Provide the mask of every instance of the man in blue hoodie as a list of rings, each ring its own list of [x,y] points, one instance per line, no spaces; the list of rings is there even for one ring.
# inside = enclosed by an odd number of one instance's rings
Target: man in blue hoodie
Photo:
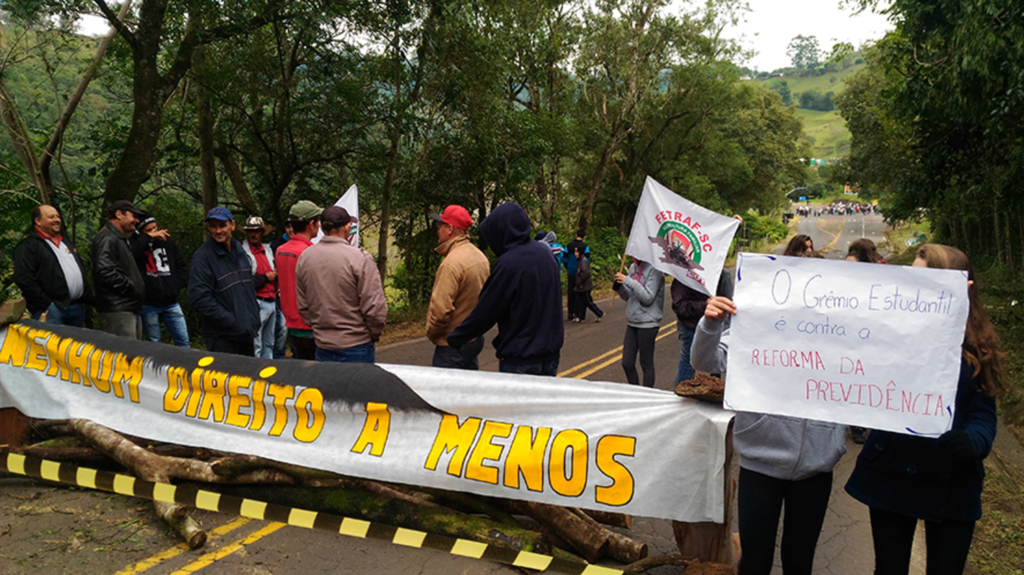
[[[528,215],[519,204],[510,202],[498,206],[479,226],[482,237],[497,256],[475,306],[466,319],[447,336],[448,345],[456,349],[482,335],[497,323],[500,332],[493,341],[501,372],[556,376],[564,336],[559,270],[553,263],[550,249],[547,245],[530,239],[531,225]]]

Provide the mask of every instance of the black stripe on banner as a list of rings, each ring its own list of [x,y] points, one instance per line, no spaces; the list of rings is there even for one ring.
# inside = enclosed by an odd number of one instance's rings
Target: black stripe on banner
[[[139,479],[136,479],[134,485],[134,492],[135,496],[152,500],[154,497],[155,484],[156,483]]]
[[[284,523],[288,523],[291,510],[291,508],[275,504],[268,504],[264,514],[264,519],[268,521],[274,521]]]
[[[389,542],[393,541],[394,536],[397,531],[397,528],[393,526],[380,525],[375,523],[371,523],[366,536],[368,538],[384,540]]]
[[[338,533],[342,524],[343,518],[339,516],[331,515],[324,513],[318,513],[314,521],[313,527],[314,529],[328,531]]]
[[[0,464],[2,464],[2,469],[9,472],[10,470],[10,464],[8,460],[11,454],[9,452],[0,453]]]
[[[24,463],[24,466],[26,474],[32,477],[41,478],[41,472],[42,460],[35,457],[27,457]]]
[[[554,558],[550,564],[547,570],[548,571],[570,575],[581,575],[588,566],[587,564],[558,558]]]
[[[196,502],[199,490],[193,486],[178,486],[175,491],[174,498],[175,503],[192,507],[197,507]]]
[[[114,492],[114,481],[116,474],[111,472],[97,471],[95,483],[98,489],[111,492]]]
[[[518,550],[497,547],[489,544],[481,558],[492,561],[512,565],[519,555],[520,551]]]
[[[236,496],[221,495],[219,502],[219,512],[235,515],[241,515],[241,509],[244,499]]]
[[[454,547],[456,540],[450,537],[427,533],[422,545],[421,547],[433,549],[445,552],[450,552]]]
[[[78,469],[76,466],[67,464],[61,464],[58,470],[58,476],[61,483],[73,485],[78,485],[77,473]]]

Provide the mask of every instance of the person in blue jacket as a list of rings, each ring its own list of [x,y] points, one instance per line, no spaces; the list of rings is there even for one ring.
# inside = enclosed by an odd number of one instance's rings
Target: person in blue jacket
[[[918,250],[914,267],[967,270],[970,307],[962,350],[962,359],[951,429],[937,438],[877,431],[871,431],[845,489],[849,494],[869,507],[875,554],[875,575],[908,574],[915,529],[919,519],[925,521],[928,575],[959,574],[963,572],[973,537],[974,524],[981,516],[981,495],[984,477],[983,459],[989,454],[996,432],[996,394],[999,388],[1000,362],[999,339],[985,312],[973,280],[974,274],[967,256],[957,248],[928,243]]]
[[[497,323],[499,332],[493,341],[501,372],[555,376],[565,333],[561,313],[560,271],[554,264],[549,245],[531,239],[530,218],[519,204],[511,202],[498,206],[479,225],[481,235],[493,252],[498,256],[482,289],[477,303],[466,319],[447,336],[447,343],[456,349],[484,334]]]

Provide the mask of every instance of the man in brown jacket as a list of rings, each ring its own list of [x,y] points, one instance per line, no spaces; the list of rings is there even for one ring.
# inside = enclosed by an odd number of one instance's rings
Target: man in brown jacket
[[[312,328],[316,345],[315,358],[319,361],[375,363],[375,342],[379,339],[385,324],[387,308],[380,275],[371,255],[347,242],[352,219],[344,207],[330,206],[320,214],[320,224],[325,234],[319,243],[303,251],[296,265],[296,291],[298,311],[304,322]]]
[[[484,345],[484,337],[480,336],[457,349],[448,346],[446,336],[467,317],[477,303],[480,292],[490,273],[489,260],[468,238],[466,231],[473,222],[468,212],[463,206],[450,205],[440,214],[430,215],[436,221],[439,244],[435,251],[445,256],[436,273],[427,316],[427,337],[436,345],[432,362],[432,366],[473,370],[479,369],[478,356]]]

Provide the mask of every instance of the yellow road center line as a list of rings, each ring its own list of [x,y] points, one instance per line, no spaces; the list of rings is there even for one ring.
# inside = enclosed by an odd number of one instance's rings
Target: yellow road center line
[[[617,357],[613,357],[606,361],[591,369],[572,377],[578,379],[583,379],[590,375],[615,363],[621,361],[621,356]],[[675,333],[674,331],[668,330],[657,336],[655,342]],[[621,351],[621,347],[617,349]]]
[[[163,562],[187,552],[189,549],[187,543],[180,543],[133,565],[129,566],[114,575],[132,575],[141,573],[154,567]],[[244,517],[239,517],[212,530],[208,540],[213,540],[234,530],[247,524],[250,520]]]
[[[558,377],[566,377],[570,374],[602,360],[614,354],[622,352],[623,346],[619,346],[615,348],[587,361],[583,362],[557,374]],[[661,327],[659,331],[663,331],[676,327],[673,322]],[[581,378],[586,376],[573,376],[576,378]]]
[[[244,547],[257,541],[269,535],[286,526],[286,524],[274,522],[251,534],[240,542],[228,545],[216,551],[203,555],[193,562],[174,572],[170,575],[188,575],[196,572],[223,558],[235,553]]]

